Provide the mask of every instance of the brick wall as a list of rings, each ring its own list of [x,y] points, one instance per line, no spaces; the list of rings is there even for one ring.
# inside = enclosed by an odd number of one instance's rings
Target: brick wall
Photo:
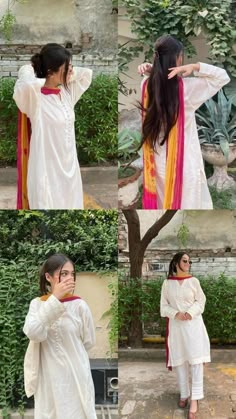
[[[25,64],[29,63],[31,56],[40,50],[41,46],[37,45],[31,45],[33,46],[25,45],[12,45],[8,47],[0,44],[0,77],[17,77],[17,73],[20,67]],[[88,54],[80,53],[80,48],[78,45],[78,48],[74,47],[72,52],[73,56],[73,66],[82,66],[86,67],[93,69],[95,77],[98,73],[110,74],[117,74],[117,61],[115,55],[111,55],[105,56],[101,54]]]

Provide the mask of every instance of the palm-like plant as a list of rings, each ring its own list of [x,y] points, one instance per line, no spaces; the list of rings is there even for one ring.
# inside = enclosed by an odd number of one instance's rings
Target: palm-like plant
[[[198,110],[196,114],[198,128],[199,138],[201,144],[205,143],[214,145],[218,145],[221,149],[227,161],[228,160],[229,152],[229,147],[230,143],[236,143],[236,114],[233,110],[231,100],[227,100],[227,99],[222,90],[219,90],[217,98],[217,102],[210,98],[204,105],[205,109]]]

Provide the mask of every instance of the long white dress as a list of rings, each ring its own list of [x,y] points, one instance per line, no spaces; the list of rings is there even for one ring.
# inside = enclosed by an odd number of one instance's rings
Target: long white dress
[[[74,106],[81,96],[88,88],[91,83],[92,77],[92,70],[84,68],[74,68],[74,73],[70,81],[68,92],[62,85],[60,95],[52,94],[45,95],[41,91],[41,87],[45,84],[45,79],[36,79],[32,65],[25,65],[19,69],[19,77],[15,85],[13,97],[20,111],[24,113],[30,118],[32,131],[28,166],[27,185],[29,205],[30,209],[83,209],[83,194],[80,170],[77,156],[74,125],[75,117],[74,110]]]
[[[184,146],[183,185],[181,209],[213,209],[212,200],[209,191],[205,174],[204,165],[199,141],[195,116],[195,111],[205,102],[212,97],[226,84],[231,80],[225,70],[205,63],[200,63],[200,68],[199,72],[194,72],[195,77],[183,78],[184,88],[185,129],[184,132],[185,137]],[[166,141],[163,146],[157,146],[157,153],[154,154],[155,158],[156,174],[156,180],[158,199],[158,208],[162,210],[164,199],[165,173],[166,165]]]
[[[197,278],[193,277],[184,280],[181,285],[178,280],[164,280],[161,293],[161,317],[169,317],[169,332],[168,341],[169,355],[168,366],[175,367],[181,365],[187,361],[192,365],[206,362],[210,362],[210,344],[208,335],[203,321],[202,314],[204,310],[206,298],[202,290],[199,282]],[[192,320],[188,320],[182,321],[174,318],[177,312],[187,312],[192,316]]]
[[[93,346],[95,342],[95,332],[92,317],[89,309],[85,301],[79,299],[62,303],[56,298],[52,294],[47,301],[43,301],[38,298],[31,301],[29,311],[26,318],[23,331],[31,341],[40,342],[40,356],[37,387],[34,395],[35,401],[35,419],[96,419],[94,389],[90,367],[89,358],[86,350]]]

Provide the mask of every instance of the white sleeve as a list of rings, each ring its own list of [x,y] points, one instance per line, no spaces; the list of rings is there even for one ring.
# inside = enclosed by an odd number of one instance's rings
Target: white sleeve
[[[79,67],[74,67],[73,69],[73,73],[70,79],[69,83],[69,87],[72,98],[73,105],[75,105],[82,95],[89,87],[92,81],[92,70],[90,69]]]
[[[178,312],[179,311],[172,307],[171,307],[168,300],[167,284],[167,280],[166,279],[163,283],[161,293],[161,300],[160,305],[161,317],[167,317],[173,319]]]
[[[15,84],[13,98],[15,101],[17,106],[21,112],[27,114],[28,117],[31,118],[33,117],[36,109],[38,96],[39,95],[41,86],[43,82],[43,79],[37,79],[34,73],[34,68],[30,65],[25,65],[20,68],[18,74],[18,79]]]
[[[192,319],[193,318],[203,313],[204,311],[205,306],[206,298],[203,292],[198,279],[196,277],[195,279],[194,289],[195,293],[195,300],[191,307],[186,311],[191,315]]]
[[[82,301],[80,307],[80,315],[82,319],[82,327],[81,336],[83,344],[86,350],[87,350],[94,346],[96,342],[95,334],[95,330],[92,316],[91,312],[88,306],[85,302],[86,301]]]
[[[59,301],[53,294],[48,299],[48,300],[43,302],[38,298],[32,300],[30,304],[29,311],[26,317],[24,326],[23,331],[30,340],[37,342],[41,342],[47,339],[47,334],[49,329],[53,324],[65,311],[64,304]]]
[[[183,78],[184,84],[184,95],[185,103],[187,103],[195,110],[199,108],[202,104],[212,97],[225,85],[230,81],[230,79],[227,73],[224,69],[211,65],[204,63],[199,63],[200,67],[199,71],[195,71],[194,74],[196,77]]]

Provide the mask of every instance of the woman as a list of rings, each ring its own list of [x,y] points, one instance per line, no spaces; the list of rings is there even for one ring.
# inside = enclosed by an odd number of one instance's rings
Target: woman
[[[171,369],[175,367],[180,394],[179,407],[184,409],[188,404],[188,400],[191,395],[190,408],[188,418],[194,419],[198,408],[198,401],[204,397],[203,390],[203,363],[210,362],[210,345],[207,333],[202,317],[206,299],[199,282],[197,278],[191,276],[189,272],[191,263],[188,255],[183,252],[178,252],[170,262],[168,278],[163,283],[161,294],[161,316],[167,318],[167,335],[166,339],[167,359],[167,367]],[[192,376],[192,381],[191,392],[189,386],[189,367],[190,365]]]
[[[72,295],[75,287],[75,270],[73,262],[61,253],[50,256],[43,265],[40,274],[40,288],[42,296],[31,301],[23,330],[30,340],[29,346],[26,353],[24,366],[25,374],[25,390],[28,397],[34,394],[35,404],[35,419],[96,419],[93,381],[91,375],[89,359],[86,350],[93,346],[95,342],[95,334],[92,317],[88,306],[81,298]]]
[[[83,209],[83,194],[80,170],[77,157],[74,124],[75,117],[74,106],[81,96],[88,88],[92,79],[92,70],[84,68],[72,68],[70,51],[57,44],[46,44],[39,54],[35,54],[31,59],[31,65],[25,65],[19,69],[19,78],[16,83],[13,97],[22,114],[26,114],[30,121],[31,127],[30,151],[28,152],[29,146],[30,130],[24,115],[20,114],[18,130],[18,194],[17,205],[18,209],[24,208],[37,209]],[[29,154],[28,161],[28,170],[27,167],[27,154]]]
[[[142,84],[142,95],[143,127],[141,146],[143,146],[144,168],[143,209],[212,209],[212,202],[207,184],[195,118],[195,111],[207,100],[216,94],[230,80],[225,70],[208,64],[201,63],[182,65],[183,57],[183,44],[169,35],[160,38],[156,41],[153,65],[149,63],[145,63],[139,66],[138,70],[140,74],[149,74]],[[184,78],[180,76],[189,76],[193,73],[195,77]]]

